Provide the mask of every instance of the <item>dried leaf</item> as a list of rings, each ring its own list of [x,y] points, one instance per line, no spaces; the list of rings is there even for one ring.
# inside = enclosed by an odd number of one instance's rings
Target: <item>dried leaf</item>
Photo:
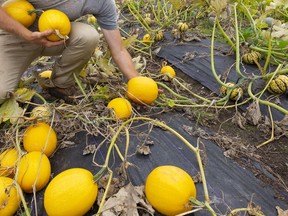
[[[254,204],[250,203],[248,205],[248,214],[252,216],[265,216],[265,214],[261,211],[261,207],[259,206],[254,206]]]
[[[288,210],[284,210],[286,211],[282,210],[279,206],[276,206],[277,211],[278,215],[279,216],[288,216]]]
[[[236,113],[232,119],[232,122],[239,126],[241,129],[245,130],[246,120],[242,115],[240,112],[236,112]]]
[[[67,140],[65,140],[61,142],[60,147],[61,148],[68,148],[76,144],[75,142]],[[75,136],[74,134],[73,138]]]
[[[202,41],[200,37],[194,34],[184,34],[182,38],[184,40],[182,41],[189,42],[193,41],[200,42]]]
[[[283,25],[273,25],[272,37],[275,38],[281,39],[283,40],[287,40],[288,38],[288,25],[287,27],[284,23]]]
[[[283,9],[284,9],[288,8],[288,0],[273,0],[274,6],[277,7],[283,7]]]
[[[137,153],[145,155],[147,155],[151,154],[151,151],[149,146],[143,145],[142,146],[138,146],[137,149]]]
[[[13,97],[9,99],[8,99],[1,105],[0,110],[0,123],[5,122],[9,120],[12,124],[16,123],[20,116],[22,116],[23,112],[23,110],[19,105],[14,97]]]
[[[288,115],[285,115],[282,119],[281,121],[277,122],[278,124],[284,127],[288,127]]]
[[[93,57],[96,57],[94,58],[98,59],[103,56],[103,52],[98,48],[96,48],[94,52]]]
[[[108,199],[105,203],[103,207],[102,216],[109,216],[122,215],[137,216],[139,215],[138,210],[138,205],[139,205],[152,215],[153,215],[154,211],[152,207],[147,201],[145,198],[144,191],[144,187],[142,186],[133,186],[130,182],[129,184],[119,190],[118,193]]]
[[[107,194],[107,198],[108,198],[118,192],[124,185],[118,178],[112,178],[112,180],[110,184],[108,193]],[[107,174],[100,178],[98,185],[100,191],[105,191],[107,188],[107,186],[109,178],[109,174]],[[98,198],[98,201],[102,201]]]
[[[253,101],[247,108],[246,119],[252,123],[254,125],[260,124],[259,123],[261,119],[261,113],[259,103],[258,101]]]
[[[257,128],[262,132],[265,134],[270,134],[271,132],[271,123],[270,118],[267,117],[269,116],[264,116],[264,120],[262,124],[262,121],[261,124],[257,125]]]
[[[228,158],[236,158],[239,154],[236,149],[230,148],[232,149],[229,149],[223,152],[224,156]]]
[[[139,56],[132,59],[132,60],[134,64],[136,70],[142,69],[141,68],[145,65],[142,63],[140,63],[141,59],[141,56]]]
[[[84,148],[83,153],[83,155],[86,155],[95,153],[95,152],[97,149],[96,145],[88,145]]]

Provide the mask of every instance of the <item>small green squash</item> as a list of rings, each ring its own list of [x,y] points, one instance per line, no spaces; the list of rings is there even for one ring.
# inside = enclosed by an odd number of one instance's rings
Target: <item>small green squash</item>
[[[270,93],[278,95],[284,94],[287,91],[288,87],[288,77],[285,75],[279,75],[273,79],[270,83],[267,89]]]
[[[259,52],[255,51],[251,51],[251,52],[246,53],[242,55],[242,61],[247,64],[255,64],[255,62],[259,62],[259,61],[261,58],[261,54]]]
[[[226,96],[230,91],[230,94],[229,99],[235,101],[240,99],[243,95],[243,89],[240,87],[234,87],[236,84],[232,82],[229,82],[225,84],[229,87],[223,86],[221,86],[220,91],[220,93],[224,96]],[[230,90],[233,89],[232,91]]]

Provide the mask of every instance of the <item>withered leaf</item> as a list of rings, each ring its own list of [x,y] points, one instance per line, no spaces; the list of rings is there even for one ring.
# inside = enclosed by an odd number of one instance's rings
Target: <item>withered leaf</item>
[[[236,113],[232,119],[232,122],[239,126],[241,129],[245,130],[246,119],[244,118],[240,112],[236,112]]]
[[[261,113],[259,103],[258,101],[253,101],[247,108],[246,119],[252,123],[254,125],[260,124],[259,123],[261,119]]]
[[[278,206],[276,206],[277,212],[278,212],[278,216],[288,216],[288,210],[283,210]]]
[[[93,154],[97,149],[96,145],[88,145],[84,148],[83,153],[83,155]]]
[[[23,109],[21,107],[20,108],[18,103],[14,97],[8,99],[1,105],[0,110],[0,123],[5,122],[9,120],[12,124],[16,123],[19,118],[23,113]]]
[[[137,153],[144,155],[148,155],[152,153],[151,152],[150,147],[146,145],[141,145],[143,146],[138,146],[137,149]]]
[[[20,88],[16,89],[16,90],[14,94],[17,101],[25,103],[24,102],[30,101],[35,94],[36,93],[35,90],[33,90],[25,88]]]
[[[148,212],[153,215],[154,211],[152,207],[147,201],[144,194],[144,186],[133,186],[130,182],[129,184],[119,190],[118,193],[113,196],[110,197],[105,203],[103,207],[102,214],[104,216],[128,215],[133,216],[137,216],[139,215],[138,211],[138,207],[139,205]]]
[[[105,72],[107,75],[112,76],[113,76],[113,74],[116,70],[116,68],[112,65],[109,63],[108,59],[104,58],[99,58],[98,62],[97,63],[97,64],[101,69],[104,73]]]
[[[139,56],[132,59],[132,60],[134,64],[136,70],[138,70],[142,68],[143,68],[144,64],[140,62],[141,60],[141,56]]]

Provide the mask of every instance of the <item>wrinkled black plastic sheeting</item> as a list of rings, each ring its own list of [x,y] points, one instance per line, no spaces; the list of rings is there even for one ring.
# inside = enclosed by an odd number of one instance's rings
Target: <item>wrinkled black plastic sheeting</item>
[[[205,173],[210,197],[213,203],[212,206],[215,211],[221,215],[226,215],[229,211],[229,209],[244,208],[250,203],[260,206],[265,215],[277,215],[275,207],[279,206],[283,209],[288,209],[288,204],[274,198],[275,196],[274,191],[268,186],[263,185],[250,171],[242,168],[232,160],[223,156],[223,152],[213,141],[200,139],[201,143],[200,148],[206,153],[205,168]],[[151,133],[149,133],[150,127],[142,122],[138,122],[133,124],[130,130],[130,139],[129,156],[128,161],[135,165],[128,168],[128,176],[133,185],[143,185],[148,174],[156,167],[160,165],[175,165],[182,168],[188,172],[191,176],[195,176],[199,171],[197,162],[194,153],[178,138],[170,132],[162,129],[158,127],[154,127]],[[50,160],[52,167],[53,176],[69,168],[80,167],[88,169],[93,173],[97,173],[100,168],[92,164],[93,154],[83,155],[83,149],[88,145],[94,145],[97,147],[103,139],[103,137],[96,137],[88,135],[84,132],[78,134],[75,140],[76,144],[68,148],[58,150]],[[196,147],[197,137],[191,136],[183,129],[183,125],[195,128],[195,124],[178,113],[171,112],[157,117],[179,133],[189,142]],[[148,140],[154,143],[151,147],[151,155],[144,155],[134,154],[138,146],[142,145],[147,136],[144,134],[149,134]],[[100,149],[96,156],[96,161],[99,165],[104,163],[109,143],[105,143]],[[38,215],[46,215],[43,205],[43,198],[44,190],[37,193],[37,206]],[[114,169],[120,166],[121,161],[114,150],[110,160],[110,167]],[[202,183],[196,183],[197,191],[197,199],[203,201],[204,199],[203,187]],[[122,136],[116,142],[122,153],[125,149],[126,137]],[[202,211],[192,214],[197,216],[210,215],[207,211],[201,210]],[[97,211],[97,205],[86,215],[91,215]],[[31,208],[35,210],[32,202]],[[283,192],[283,195],[288,196],[288,194]],[[115,171],[114,175],[117,176]],[[139,127],[134,126],[139,125]]]
[[[157,54],[157,56],[166,60],[171,65],[177,68],[190,77],[197,81],[210,90],[218,94],[221,86],[216,80],[211,69],[211,41],[205,39],[200,42],[196,41],[184,43],[170,43],[161,45],[161,49]],[[235,66],[236,59],[235,55],[230,55],[230,49],[227,45],[219,43],[215,43],[214,54],[215,69],[218,76],[222,78],[225,72],[230,71],[227,80],[237,83],[239,81],[239,77],[236,71]],[[243,74],[247,76],[255,75],[259,75],[259,70],[256,65],[241,64],[240,69]],[[273,120],[283,120],[284,114],[276,109],[272,108]],[[281,103],[280,106],[288,110],[288,95],[284,94],[279,97]],[[263,81],[258,81],[253,84],[253,92],[259,92],[265,85]],[[268,115],[267,106],[260,105],[261,111],[263,115]],[[267,69],[269,73],[275,71],[275,67],[271,66],[272,67]],[[265,99],[271,95],[267,92],[260,99]],[[246,110],[247,105],[240,107],[244,110]],[[248,96],[245,92],[244,98]],[[192,59],[187,57],[195,56]],[[262,66],[263,62],[261,62]]]

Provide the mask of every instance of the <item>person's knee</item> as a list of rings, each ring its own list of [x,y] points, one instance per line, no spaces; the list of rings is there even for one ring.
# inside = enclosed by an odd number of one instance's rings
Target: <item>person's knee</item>
[[[77,43],[77,45],[79,45],[87,50],[95,50],[99,42],[99,34],[95,28],[94,27],[87,24],[81,23],[75,23],[72,27],[72,31],[70,35],[71,37],[71,42],[73,43]]]
[[[96,48],[98,46],[100,38],[99,40],[99,36],[100,37],[98,32],[97,32],[95,28],[93,28],[90,26],[89,25],[86,31],[86,34],[84,34],[84,38],[83,39],[85,42],[87,47],[91,47]]]

